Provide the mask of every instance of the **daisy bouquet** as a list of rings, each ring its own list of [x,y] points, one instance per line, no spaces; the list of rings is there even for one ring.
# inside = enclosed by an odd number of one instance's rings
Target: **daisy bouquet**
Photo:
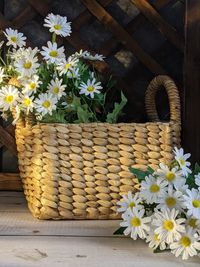
[[[130,235],[135,240],[139,238],[144,239],[154,251],[170,250],[176,257],[181,256],[184,260],[196,255],[200,252],[200,166],[196,163],[194,170],[190,169],[190,163],[188,160],[191,154],[185,154],[182,148],[180,149],[174,148],[174,161],[167,165],[160,162],[159,169],[155,171],[149,167],[144,172],[136,169],[131,168],[131,172],[136,175],[140,183],[140,191],[133,195],[130,191],[118,204],[119,205],[118,212],[122,213],[122,218],[121,227],[114,234],[119,234]]]
[[[107,92],[114,84],[112,80],[102,83],[99,76],[95,72],[93,67],[92,61],[103,61],[104,57],[98,54],[93,55],[87,51],[79,51],[67,57],[64,46],[59,46],[57,40],[58,36],[65,37],[70,36],[71,32],[71,22],[67,22],[67,17],[63,17],[59,15],[49,14],[44,21],[44,26],[48,28],[51,34],[51,40],[44,46],[40,49],[36,47],[35,48],[27,47],[26,38],[23,33],[21,33],[16,30],[9,28],[3,32],[6,38],[4,53],[1,52],[5,42],[0,43],[0,62],[0,110],[4,119],[8,119],[12,115],[12,111],[15,110],[16,116],[15,121],[22,115],[33,114],[37,121],[48,122],[71,123],[80,123],[102,121],[113,123],[117,121],[118,117],[127,101],[122,92],[121,97],[121,103],[115,103],[113,110],[106,108],[106,93],[104,89],[105,87]]]

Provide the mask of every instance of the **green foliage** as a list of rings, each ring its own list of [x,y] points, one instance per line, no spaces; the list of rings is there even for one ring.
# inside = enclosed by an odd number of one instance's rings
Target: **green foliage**
[[[195,183],[195,174],[196,176],[199,172],[200,174],[200,165],[197,163],[196,162],[194,169],[191,174],[189,174],[186,180],[187,185],[188,183],[189,189],[195,188],[197,189],[198,187]]]
[[[43,117],[42,122],[47,123],[45,122],[54,123],[66,123],[65,116],[65,112],[62,110],[56,110],[58,111],[54,111],[53,110],[52,115],[50,115],[48,114]]]
[[[119,103],[115,103],[114,108],[114,110],[110,113],[107,114],[106,122],[111,123],[116,123],[120,114],[122,113],[122,109],[123,109],[127,102],[127,98],[124,95],[122,91],[121,94],[121,102]]]
[[[148,166],[146,171],[144,171],[131,167],[130,169],[131,173],[133,173],[137,178],[139,182],[140,182],[145,179],[145,177],[149,175],[154,173],[154,170],[150,167]]]
[[[120,227],[120,228],[116,230],[113,234],[114,235],[123,235],[124,231],[125,231],[126,227]]]

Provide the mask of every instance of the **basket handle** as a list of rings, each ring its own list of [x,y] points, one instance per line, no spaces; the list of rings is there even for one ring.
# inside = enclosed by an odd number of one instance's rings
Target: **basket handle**
[[[157,92],[161,86],[164,86],[167,92],[168,98],[169,98],[170,114],[170,121],[181,123],[180,104],[180,100],[179,93],[177,87],[172,79],[168,76],[162,75],[160,75],[156,77],[150,82],[145,95],[145,103],[147,114],[150,120],[153,121],[160,121],[156,107],[155,98]]]

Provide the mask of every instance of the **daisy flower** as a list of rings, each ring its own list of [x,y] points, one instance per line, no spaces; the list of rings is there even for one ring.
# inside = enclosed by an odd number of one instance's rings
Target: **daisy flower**
[[[165,210],[161,212],[157,211],[155,212],[153,221],[152,222],[152,226],[153,224],[156,228],[155,229],[155,234],[158,234],[161,241],[165,242],[168,244],[178,240],[181,236],[180,232],[181,233],[185,232],[185,228],[182,224],[186,221],[184,220],[186,219],[182,218],[177,219],[179,212],[174,209],[170,210],[169,209],[165,209]]]
[[[67,72],[67,74],[66,74],[69,79],[80,79],[79,68],[75,68],[77,69],[73,69]]]
[[[180,211],[182,211],[183,203],[183,196],[182,192],[175,190],[174,191],[172,186],[168,186],[168,190],[167,191],[161,192],[160,197],[158,199],[158,204],[157,209],[161,209],[163,212],[166,208],[170,209],[172,209],[174,208]]]
[[[14,48],[21,47],[25,46],[26,44],[25,42],[26,38],[23,34],[23,33],[18,32],[18,30],[14,30],[10,28],[9,28],[4,31],[4,35],[5,35],[8,41],[6,44],[8,46],[13,46]]]
[[[154,230],[151,230],[148,234],[146,238],[146,242],[149,243],[149,247],[153,249],[154,250],[159,247],[161,251],[162,250],[165,250],[166,248],[166,243],[162,241],[162,243],[158,234],[156,234]]]
[[[173,185],[176,187],[174,188],[180,187],[186,183],[186,180],[184,176],[183,178],[182,172],[180,169],[179,171],[177,167],[175,167],[171,169],[166,165],[162,163],[159,164],[160,169],[158,169],[156,173],[159,177],[160,179],[165,180],[169,185]]]
[[[71,32],[71,22],[67,22],[67,17],[63,17],[59,15],[55,15],[51,13],[52,14],[48,14],[44,21],[45,21],[44,26],[50,29],[49,30],[49,31],[56,34],[57,35],[61,35],[59,36],[65,37],[70,36]]]
[[[139,211],[136,209],[128,209],[127,212],[122,215],[123,220],[124,221],[119,224],[123,227],[126,227],[125,231],[124,229],[124,234],[127,235],[131,234],[131,238],[135,240],[139,237],[142,239],[146,238],[147,234],[150,230],[149,224],[151,220],[151,217],[144,217],[145,210],[143,209],[139,210]]]
[[[166,187],[167,183],[166,181],[162,181],[158,179],[151,175],[147,176],[146,176],[144,181],[141,182],[141,187],[140,194],[143,199],[147,202],[147,204],[157,203],[159,197],[161,193],[161,192],[165,191],[165,187]]]
[[[39,76],[37,75],[33,75],[32,77],[26,80],[22,81],[22,83],[24,87],[23,92],[25,94],[32,95],[30,94],[35,93],[40,84],[42,84],[41,80],[40,82],[39,80]]]
[[[0,69],[0,83],[2,83],[4,78],[7,76],[4,74],[4,70],[1,66]]]
[[[200,186],[200,173],[199,172],[196,176],[195,174],[195,183],[199,188]]]
[[[87,59],[93,61],[93,60],[96,61],[103,61],[105,57],[104,56],[99,54],[95,54],[94,56],[89,52],[86,50],[87,51],[80,50],[80,51],[75,53],[75,56],[79,58],[82,58]]]
[[[51,80],[51,81],[47,88],[48,88],[49,92],[53,95],[58,99],[59,99],[63,96],[67,94],[64,92],[66,88],[66,85],[62,85],[63,80],[61,79],[60,81],[57,77],[55,80]]]
[[[33,98],[34,98],[33,96],[25,95],[22,97],[21,98],[21,104],[23,109],[25,109],[27,115],[30,113],[28,112],[32,112],[34,107]]]
[[[55,110],[56,110],[56,106],[57,100],[52,94],[48,93],[42,93],[44,94],[40,94],[38,98],[34,101],[35,108],[37,113],[38,113],[42,116],[46,115],[47,114],[52,115],[52,111]]]
[[[121,213],[126,212],[128,208],[132,209],[134,208],[141,209],[143,206],[140,205],[141,201],[142,201],[140,197],[139,198],[139,193],[131,194],[133,193],[129,191],[127,195],[123,195],[123,199],[116,204],[122,207],[120,207],[116,210]]]
[[[189,228],[190,228],[194,230],[199,232],[200,230],[200,219],[194,218],[196,217],[190,216],[192,217],[188,217],[186,221],[186,227]]]
[[[77,65],[78,63],[78,59],[74,57],[72,57],[70,56],[67,60],[61,61],[57,64],[57,70],[58,70],[60,75],[67,74],[74,71],[74,69]]]
[[[64,48],[64,47],[57,48],[57,43],[53,43],[49,41],[47,43],[47,47],[44,46],[42,47],[43,51],[41,51],[41,53],[44,58],[49,64],[53,63],[58,64],[64,57],[65,59]]]
[[[193,216],[197,218],[198,219],[200,219],[200,191],[196,189],[192,188],[191,190],[186,190],[186,195],[183,195],[184,203],[183,201],[184,206],[188,209],[187,214],[189,216]]]
[[[175,155],[175,158],[179,165],[182,171],[183,175],[187,177],[191,172],[191,169],[190,171],[189,166],[192,164],[188,161],[187,160],[191,155],[190,153],[184,154],[184,150],[182,148],[178,149],[179,148],[175,147],[174,151],[173,151]]]
[[[17,57],[17,58],[14,63],[16,70],[20,75],[20,77],[29,77],[35,74],[40,65],[38,62],[38,59],[36,55],[37,51],[38,51],[37,48],[33,49],[29,48],[24,50],[20,50],[21,56]]]
[[[183,260],[187,260],[190,257],[197,255],[197,250],[200,250],[200,243],[198,239],[198,235],[193,231],[190,228],[186,233],[182,234],[179,239],[175,242],[173,242],[170,246],[171,251],[176,257],[181,256]]]
[[[85,94],[86,96],[88,95],[92,98],[94,98],[94,94],[96,93],[98,94],[100,93],[99,89],[100,90],[104,87],[102,87],[100,82],[97,82],[95,78],[93,76],[92,79],[88,79],[86,83],[82,82],[81,83],[79,87],[80,91],[79,93],[81,94]]]
[[[12,109],[13,107],[17,105],[17,101],[19,98],[19,94],[18,89],[13,86],[9,85],[5,85],[7,86],[2,87],[0,93],[0,107],[3,111],[7,111]]]

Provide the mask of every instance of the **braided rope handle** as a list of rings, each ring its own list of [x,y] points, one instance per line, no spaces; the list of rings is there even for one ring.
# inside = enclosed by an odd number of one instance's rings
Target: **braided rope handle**
[[[168,98],[169,98],[170,114],[170,121],[175,121],[173,122],[181,123],[180,100],[179,93],[177,87],[172,79],[168,76],[162,75],[160,75],[156,77],[150,82],[145,95],[145,103],[147,114],[148,116],[151,121],[160,121],[156,107],[155,98],[157,91],[161,88],[159,87],[164,86],[167,92]]]

